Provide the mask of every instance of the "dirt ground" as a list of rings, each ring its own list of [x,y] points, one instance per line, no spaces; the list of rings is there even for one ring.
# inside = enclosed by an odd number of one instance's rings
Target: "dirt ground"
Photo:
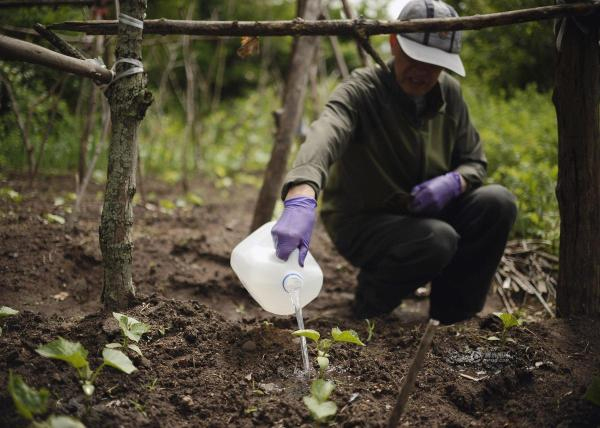
[[[108,368],[100,375],[93,400],[87,403],[72,369],[60,361],[46,359],[35,353],[35,348],[60,336],[80,342],[88,349],[92,367],[99,365],[104,344],[119,340],[118,326],[112,315],[101,311],[102,266],[97,236],[102,186],[95,185],[89,190],[77,231],[66,234],[63,226],[46,221],[46,214],[64,215],[69,203],[67,192],[73,192],[73,180],[63,177],[43,177],[30,189],[22,178],[11,177],[0,182],[0,187],[18,191],[24,197],[20,203],[0,197],[0,304],[20,310],[18,315],[3,319],[0,340],[0,427],[20,427],[28,425],[16,412],[6,387],[9,368],[22,376],[29,385],[50,389],[53,413],[76,416],[90,427],[266,426],[286,427],[314,425],[301,399],[308,391],[308,382],[297,373],[301,365],[298,341],[290,333],[297,327],[291,317],[275,317],[261,310],[243,289],[229,266],[229,251],[247,234],[257,189],[247,187],[217,189],[210,183],[196,183],[192,189],[204,199],[203,205],[162,209],[159,200],[182,198],[179,186],[145,182],[147,203],[135,207],[133,275],[140,303],[126,313],[152,326],[140,344],[144,357],[131,356],[138,370],[129,376]],[[600,409],[582,398],[593,374],[600,374],[600,325],[598,321],[546,319],[538,306],[526,306],[529,322],[511,334],[516,343],[489,342],[487,338],[498,333],[499,324],[485,314],[502,309],[497,299],[490,297],[484,313],[474,320],[438,329],[401,423],[405,426],[526,426],[595,427],[600,425]],[[339,346],[331,351],[331,368],[325,376],[337,385],[332,397],[339,409],[331,426],[385,426],[398,390],[424,330],[428,301],[417,298],[407,301],[391,315],[376,319],[375,334],[365,347]],[[326,334],[332,327],[353,328],[366,339],[366,323],[351,318],[349,308],[357,273],[336,252],[319,223],[310,249],[326,274],[322,293],[305,310],[305,326]]]

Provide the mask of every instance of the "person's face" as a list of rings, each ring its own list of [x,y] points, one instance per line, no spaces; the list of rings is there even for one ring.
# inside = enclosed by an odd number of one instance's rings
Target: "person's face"
[[[437,66],[417,61],[405,54],[398,42],[395,35],[390,35],[390,43],[394,59],[394,69],[397,82],[401,88],[407,95],[414,96],[422,96],[428,93],[435,85],[442,70],[442,67]]]

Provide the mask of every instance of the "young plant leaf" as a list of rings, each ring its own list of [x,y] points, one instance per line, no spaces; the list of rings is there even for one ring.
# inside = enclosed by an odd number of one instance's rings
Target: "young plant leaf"
[[[36,349],[37,353],[45,357],[62,360],[68,363],[75,368],[78,369],[88,366],[87,356],[89,352],[78,342],[71,342],[61,337],[45,345],[41,346]]]
[[[32,421],[34,415],[46,413],[47,403],[49,395],[49,391],[44,388],[37,390],[29,387],[23,380],[21,376],[10,371],[9,372],[9,376],[8,389],[12,397],[15,406],[18,412],[25,418]]]
[[[600,376],[593,376],[591,383],[587,389],[584,398],[589,401],[595,405],[600,407]]]
[[[497,313],[499,312],[493,314],[502,320],[503,326],[504,329],[507,330],[514,327],[519,326],[522,324],[522,320],[509,313]]]
[[[129,344],[127,347],[137,353],[138,355],[143,356],[140,347],[134,344]]]
[[[104,359],[104,363],[108,366],[112,367],[129,374],[138,369],[134,365],[129,358],[122,352],[118,350],[108,348],[104,348],[102,354]]]
[[[337,342],[343,342],[355,344],[361,346],[366,346],[360,339],[356,331],[352,330],[346,330],[342,331],[337,327],[332,328],[331,334],[334,341]]]
[[[65,224],[65,220],[64,217],[50,213],[46,213],[44,217],[49,223],[54,223],[61,224],[61,225]]]
[[[320,334],[318,331],[310,329],[303,329],[301,330],[297,330],[292,333],[293,335],[298,337],[302,336],[310,339],[314,341],[314,342],[318,342],[319,338],[320,338]]]
[[[491,336],[487,337],[487,340],[490,341],[500,341],[501,339],[499,337],[495,336]]]
[[[135,342],[138,342],[143,334],[147,333],[150,329],[149,325],[143,323],[132,317],[119,313],[113,312],[113,316],[118,320],[120,327],[124,335]]]
[[[333,416],[337,413],[337,405],[331,401],[319,402],[314,396],[310,396],[303,397],[303,401],[309,410],[312,416],[316,421],[320,422],[324,421]]]
[[[327,401],[329,397],[335,388],[335,384],[333,382],[322,379],[315,379],[311,384],[311,389],[310,387],[311,395],[321,402]]]
[[[85,425],[78,420],[72,417],[66,416],[57,416],[51,415],[39,428],[85,428]]]
[[[0,309],[0,319],[2,319],[2,318],[15,315],[19,313],[20,312],[16,310],[6,306],[1,306]]]
[[[105,348],[114,349],[122,347],[123,346],[119,343],[109,343],[105,345]]]
[[[325,372],[327,369],[329,365],[329,360],[328,358],[323,356],[319,356],[318,358],[317,356],[317,361],[320,368],[321,372]]]

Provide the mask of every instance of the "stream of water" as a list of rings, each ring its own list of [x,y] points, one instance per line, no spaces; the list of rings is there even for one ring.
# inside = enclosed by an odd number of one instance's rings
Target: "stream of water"
[[[302,308],[300,304],[300,288],[294,290],[289,293],[296,316],[297,323],[298,325],[298,329],[304,329],[304,323],[302,313]],[[304,374],[307,375],[310,373],[310,363],[308,354],[306,338],[304,337],[300,337],[301,352],[304,370]]]

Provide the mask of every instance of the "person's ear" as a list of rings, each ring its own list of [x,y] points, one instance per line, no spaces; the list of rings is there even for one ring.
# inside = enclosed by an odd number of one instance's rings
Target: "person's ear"
[[[397,56],[400,49],[400,47],[397,38],[395,34],[390,34],[389,36],[389,40],[392,54],[395,58]]]

